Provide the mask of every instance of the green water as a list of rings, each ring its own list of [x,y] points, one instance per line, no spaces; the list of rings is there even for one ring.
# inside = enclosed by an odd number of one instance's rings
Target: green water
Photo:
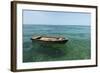
[[[86,26],[70,25],[24,25],[23,28],[23,62],[32,62],[49,61],[55,61],[72,60],[78,60],[89,59],[91,58],[91,54],[90,50],[91,52],[90,45],[91,47],[90,42],[91,44],[90,37],[90,26]],[[45,43],[31,42],[33,41],[29,39],[33,36],[38,36],[38,35],[55,36],[59,36],[64,37],[69,39],[69,41],[67,43],[63,44],[51,44]]]

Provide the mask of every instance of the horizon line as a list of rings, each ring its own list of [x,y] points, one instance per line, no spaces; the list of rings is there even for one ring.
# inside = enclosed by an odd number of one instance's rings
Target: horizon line
[[[60,25],[58,24],[22,24],[25,25]],[[89,25],[79,25],[82,26],[91,26]],[[65,25],[64,23],[63,25]],[[76,24],[75,26],[77,26]]]

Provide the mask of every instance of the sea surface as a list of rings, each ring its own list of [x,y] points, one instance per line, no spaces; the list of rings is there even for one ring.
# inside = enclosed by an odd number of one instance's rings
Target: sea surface
[[[34,25],[27,24],[23,24],[23,62],[34,62],[51,61],[55,61],[72,60],[77,60],[90,59],[91,57],[91,47],[89,46],[91,46],[90,42],[91,44],[91,39],[90,26],[73,25],[43,25],[35,24],[37,25],[33,24]],[[31,37],[33,36],[59,36],[64,37],[69,39],[69,41],[67,43],[63,44],[57,44],[49,45],[48,43],[48,46],[43,45],[39,44],[36,42],[32,42]]]

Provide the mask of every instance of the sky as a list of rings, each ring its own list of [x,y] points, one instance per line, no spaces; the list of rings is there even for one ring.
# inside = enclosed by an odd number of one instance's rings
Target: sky
[[[32,10],[34,11],[30,10],[23,10],[23,24],[27,25],[26,24],[28,25],[31,24],[35,25],[33,24],[46,25],[90,25],[91,19],[91,14],[90,13],[76,12],[58,12],[54,11],[56,12],[52,11],[38,11]]]

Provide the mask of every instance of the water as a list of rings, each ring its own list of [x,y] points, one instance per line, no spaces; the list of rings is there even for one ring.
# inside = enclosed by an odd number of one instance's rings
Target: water
[[[91,47],[90,42],[91,42],[90,39],[90,26],[86,26],[72,25],[23,25],[23,62],[31,62],[48,61],[55,61],[72,60],[78,60],[89,59],[91,58],[91,54],[90,50],[91,52],[90,45]],[[59,36],[67,38],[69,38],[69,41],[65,44],[52,44],[54,45],[46,44],[42,45],[36,42],[33,42],[29,39],[33,36],[38,36],[38,35],[55,36]]]

